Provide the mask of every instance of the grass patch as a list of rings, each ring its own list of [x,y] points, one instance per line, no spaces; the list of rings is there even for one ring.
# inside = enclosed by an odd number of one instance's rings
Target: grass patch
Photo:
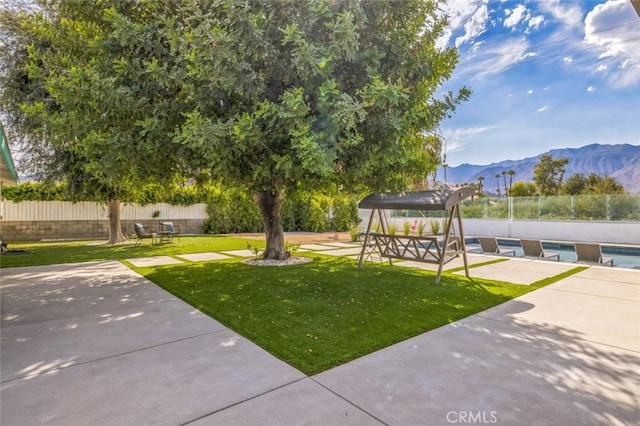
[[[197,253],[214,251],[215,252],[233,250],[246,249],[249,240],[235,237],[209,236],[196,236],[192,237],[182,236],[179,241],[169,244],[151,245],[150,240],[146,240],[137,247],[133,244],[111,246],[102,241],[65,241],[41,242],[10,244],[10,249],[25,250],[31,252],[27,254],[4,255],[0,256],[0,267],[16,267],[70,263],[107,260],[120,260],[128,258]],[[264,241],[252,240],[249,242],[255,247],[264,247]]]
[[[150,280],[307,374],[312,375],[398,342],[479,312],[533,290],[531,286],[476,279],[470,280],[464,277],[447,273],[443,275],[441,285],[434,285],[435,273],[423,270],[372,265],[357,270],[353,260],[315,255],[312,263],[286,267],[259,267],[246,265],[234,260],[135,269]]]
[[[435,285],[435,272],[371,263],[360,269],[356,268],[355,260],[319,254],[302,254],[315,258],[312,263],[286,267],[259,267],[242,264],[238,258],[209,262],[186,262],[176,265],[134,269],[165,289],[307,374],[312,375],[409,338],[484,310],[583,270],[583,266],[527,286],[460,276],[449,271],[442,275],[441,285]],[[247,249],[248,240],[233,237],[199,236],[181,238],[181,242],[152,246],[148,242],[138,247],[132,245],[110,246],[87,241],[10,244],[12,249],[30,250],[31,254],[1,256],[1,267],[28,266],[106,260],[123,260],[128,258]],[[250,240],[252,247],[263,247],[265,242]],[[483,264],[507,260],[496,259]]]
[[[588,269],[588,266],[577,266],[577,267],[552,277],[549,277],[539,281],[535,282],[529,285],[531,291],[544,287],[558,281],[562,279],[578,273],[584,270]]]
[[[499,259],[494,259],[474,264],[469,264],[468,267],[470,269],[488,265],[492,264],[501,263],[509,260],[509,258],[497,258]],[[465,270],[464,266],[453,268],[452,268],[447,271],[451,273]]]

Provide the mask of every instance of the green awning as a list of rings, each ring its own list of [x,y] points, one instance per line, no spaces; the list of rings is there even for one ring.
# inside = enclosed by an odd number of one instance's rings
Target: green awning
[[[0,159],[0,181],[2,185],[13,186],[17,186],[19,181],[14,165],[7,139],[1,122],[0,124],[0,148],[1,152]]]

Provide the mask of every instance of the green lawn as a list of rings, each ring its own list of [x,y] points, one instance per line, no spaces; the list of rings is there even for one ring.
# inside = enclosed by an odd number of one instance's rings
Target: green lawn
[[[205,262],[186,262],[182,264],[148,268],[133,268],[144,276],[307,374],[315,374],[403,340],[484,310],[584,269],[580,266],[568,272],[528,286],[463,277],[449,273],[444,273],[440,285],[435,285],[435,272],[369,262],[358,270],[355,260],[316,254],[302,253],[313,258],[311,263],[285,267],[261,267],[242,264],[239,259]],[[2,267],[77,262],[230,250],[247,248],[248,241],[255,247],[264,243],[239,238],[204,236],[200,237],[183,237],[180,243],[152,246],[147,241],[141,247],[96,245],[90,242],[12,244],[9,248],[30,250],[32,254],[1,256]]]
[[[560,276],[529,286],[475,279],[471,281],[459,275],[444,274],[440,285],[434,285],[435,274],[424,270],[376,264],[357,269],[354,260],[312,254],[313,263],[286,267],[266,267],[248,266],[234,260],[137,269],[144,276],[307,374],[315,374],[390,345],[489,308],[557,280]]]
[[[28,250],[31,254],[0,255],[0,267],[30,266],[105,260],[119,260],[129,258],[163,255],[170,255],[231,250],[246,249],[248,243],[255,247],[264,247],[264,242],[232,237],[210,236],[197,236],[193,237],[181,236],[179,243],[151,245],[150,240],[146,239],[137,247],[132,244],[113,246],[106,245],[104,241],[37,242],[29,243],[11,243],[8,248],[18,250]]]

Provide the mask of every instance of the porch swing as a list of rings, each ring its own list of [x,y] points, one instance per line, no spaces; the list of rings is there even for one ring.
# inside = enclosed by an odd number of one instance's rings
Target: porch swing
[[[375,253],[382,258],[388,258],[391,265],[393,259],[408,260],[425,263],[438,264],[438,268],[435,283],[439,284],[444,265],[460,255],[463,257],[466,278],[469,274],[460,206],[460,202],[474,195],[474,188],[464,187],[455,191],[447,190],[436,190],[394,193],[370,194],[358,203],[358,207],[362,209],[371,209],[371,216],[364,237],[362,249],[358,259],[358,268],[360,268],[366,256],[370,256]],[[389,226],[385,210],[405,210],[447,211],[447,218],[444,233],[440,235],[397,235],[389,233]],[[376,215],[381,228],[381,233],[370,232]],[[455,234],[454,219],[458,221],[458,235]]]

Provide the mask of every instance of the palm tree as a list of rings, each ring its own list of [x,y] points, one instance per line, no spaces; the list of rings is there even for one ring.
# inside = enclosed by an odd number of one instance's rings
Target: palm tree
[[[509,176],[509,190],[508,195],[510,196],[511,194],[513,179],[514,174],[515,176],[515,171],[511,169],[507,171],[507,173]]]
[[[508,193],[508,189],[506,180],[506,176],[507,172],[506,171],[502,171],[501,174],[503,178],[504,188],[504,193],[505,197],[509,195]]]
[[[480,195],[482,195],[483,187],[483,180],[486,179],[482,176],[478,176],[477,181],[478,179],[478,191]]]
[[[500,177],[501,175],[499,173],[495,175],[496,180],[497,184],[497,194],[499,198],[500,196]]]

